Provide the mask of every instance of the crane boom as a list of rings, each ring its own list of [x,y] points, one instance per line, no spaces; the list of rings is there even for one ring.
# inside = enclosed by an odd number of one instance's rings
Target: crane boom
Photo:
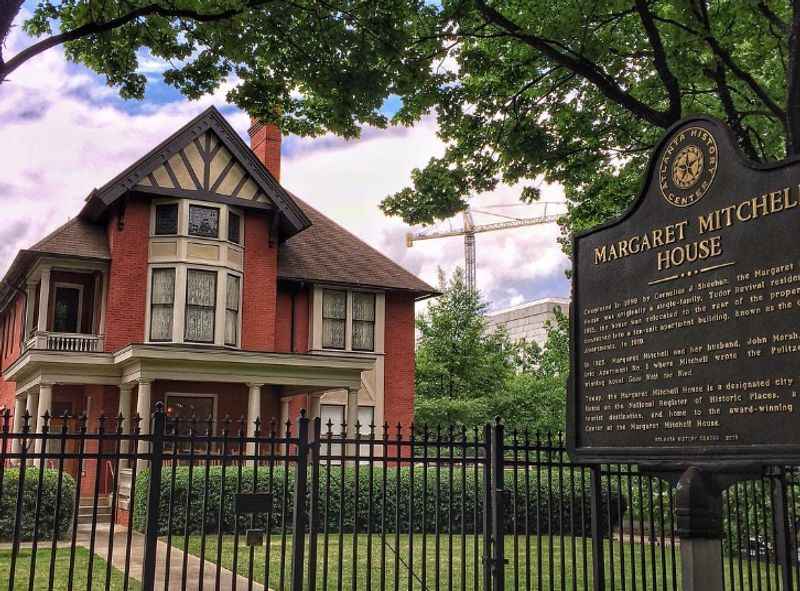
[[[458,229],[450,231],[433,232],[429,233],[421,232],[407,234],[407,245],[410,247],[413,243],[418,241],[457,236],[462,236],[468,233],[473,233],[473,234],[534,225],[556,222],[562,214],[557,215],[549,215],[532,218],[525,218],[517,220],[478,225],[474,226],[471,232],[465,229]]]
[[[490,214],[508,218],[508,221],[476,225],[475,226],[471,211],[466,209],[463,213],[463,228],[447,231],[407,233],[406,238],[406,245],[410,248],[417,241],[457,236],[464,236],[465,258],[465,286],[471,291],[476,290],[476,267],[475,234],[555,222],[564,213],[547,215],[547,203],[544,203],[545,207],[544,215],[526,218],[513,218],[496,214]],[[489,213],[478,210],[474,211],[481,213]]]

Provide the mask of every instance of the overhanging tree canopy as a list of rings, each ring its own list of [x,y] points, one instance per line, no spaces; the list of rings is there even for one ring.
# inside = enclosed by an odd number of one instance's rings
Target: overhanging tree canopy
[[[438,115],[441,136],[448,146],[444,155],[413,173],[412,186],[385,199],[382,209],[411,223],[427,223],[450,216],[465,207],[468,196],[494,188],[498,182],[524,183],[523,200],[539,197],[534,178],[563,184],[571,207],[566,230],[588,228],[620,212],[636,195],[646,160],[660,135],[681,118],[694,113],[710,113],[729,123],[744,154],[759,162],[800,153],[800,81],[797,74],[800,1],[754,0],[444,0],[439,15],[439,31],[449,31],[448,43],[457,67],[448,79],[444,74],[407,96],[399,119],[411,122],[433,107]]]
[[[408,93],[426,79],[433,59],[441,51],[439,39],[433,30],[435,9],[420,0],[154,0],[37,0],[33,14],[22,26],[36,40],[15,55],[5,55],[3,46],[22,8],[23,0],[0,0],[0,85],[12,83],[14,72],[43,51],[64,44],[67,58],[83,64],[102,75],[127,98],[143,98],[147,79],[139,70],[138,55],[142,49],[173,64],[163,77],[191,99],[214,91],[233,74],[237,84],[227,98],[260,119],[277,122],[287,132],[305,135],[332,131],[344,136],[356,136],[360,125],[386,126],[388,120],[380,111],[388,95]]]

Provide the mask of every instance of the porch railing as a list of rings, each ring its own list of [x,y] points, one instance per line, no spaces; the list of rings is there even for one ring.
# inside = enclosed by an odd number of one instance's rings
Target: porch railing
[[[26,343],[26,349],[47,350],[73,352],[91,352],[102,351],[102,336],[97,335],[70,333],[46,332],[36,332]]]

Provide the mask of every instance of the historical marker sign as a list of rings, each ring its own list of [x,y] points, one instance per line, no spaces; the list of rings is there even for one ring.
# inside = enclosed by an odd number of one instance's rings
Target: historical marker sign
[[[572,371],[568,412],[568,440],[576,458],[587,461],[800,460],[800,191],[800,160],[764,167],[750,164],[739,154],[725,125],[708,118],[691,118],[672,129],[660,143],[650,163],[645,185],[637,202],[619,219],[574,238],[572,325]]]

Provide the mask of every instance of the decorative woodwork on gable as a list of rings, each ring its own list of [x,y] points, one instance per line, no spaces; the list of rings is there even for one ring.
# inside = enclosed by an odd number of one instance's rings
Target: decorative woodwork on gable
[[[210,130],[187,144],[149,174],[141,179],[138,186],[171,189],[181,189],[189,191],[203,191],[231,197],[236,197],[263,203],[270,203],[269,199],[232,153],[220,140],[214,131]]]

